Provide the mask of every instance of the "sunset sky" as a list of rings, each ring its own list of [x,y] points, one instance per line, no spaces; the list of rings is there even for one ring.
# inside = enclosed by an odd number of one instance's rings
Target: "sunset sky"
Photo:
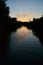
[[[10,14],[8,14],[12,17],[17,17],[17,20],[22,21],[29,21],[33,19],[33,18],[37,18],[42,16],[43,12],[43,0],[9,0],[6,2],[7,4],[10,8]]]

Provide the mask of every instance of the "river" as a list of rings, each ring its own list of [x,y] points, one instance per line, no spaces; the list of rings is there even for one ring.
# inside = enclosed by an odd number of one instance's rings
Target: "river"
[[[19,28],[14,32],[12,32],[10,38],[10,42],[8,51],[7,58],[8,60],[6,61],[10,63],[8,64],[24,64],[22,63],[27,64],[33,64],[31,63],[35,64],[34,63],[36,64],[38,62],[43,62],[42,59],[43,61],[43,46],[41,46],[40,40],[34,35],[33,34],[32,30],[28,29],[26,28],[28,27],[23,26]]]

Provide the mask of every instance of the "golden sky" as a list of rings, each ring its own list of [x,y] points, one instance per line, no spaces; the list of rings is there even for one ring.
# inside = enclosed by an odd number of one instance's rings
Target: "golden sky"
[[[28,14],[24,13],[26,14],[19,14],[16,16],[18,21],[23,21],[21,22],[28,21],[29,21],[29,17]]]
[[[34,16],[31,15],[27,13],[17,14],[14,14],[14,13],[9,16],[16,17],[18,21],[27,22],[32,21],[34,17]]]

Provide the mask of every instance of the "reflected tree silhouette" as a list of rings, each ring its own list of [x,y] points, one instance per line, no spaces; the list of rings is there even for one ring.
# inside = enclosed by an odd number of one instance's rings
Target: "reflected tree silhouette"
[[[34,32],[35,32],[34,36],[35,34],[40,40],[40,41],[42,44],[43,46],[43,16],[38,19],[36,19],[34,18],[32,22],[18,22],[16,18],[11,18],[9,15],[9,8],[6,4],[6,0],[0,0],[0,47],[1,51],[0,52],[1,52],[0,57],[1,55],[1,63],[3,58],[3,60],[4,60],[3,57],[5,57],[6,53],[7,55],[7,51],[9,47],[9,43],[10,33],[16,31],[17,29],[18,28],[22,26],[26,26],[27,28],[32,30],[34,34]],[[4,55],[4,56],[3,56],[3,55]],[[3,61],[3,62],[4,62],[4,61]]]
[[[38,37],[41,43],[42,46],[43,44],[43,16],[37,19],[34,18],[32,22],[29,23],[27,27],[31,29],[32,29],[34,35],[35,35]],[[34,33],[35,33],[36,34],[34,34]]]

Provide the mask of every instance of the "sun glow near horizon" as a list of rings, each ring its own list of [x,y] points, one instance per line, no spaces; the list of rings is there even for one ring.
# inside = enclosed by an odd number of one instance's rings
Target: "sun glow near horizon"
[[[12,17],[10,18],[17,18],[17,21],[21,22],[19,21],[24,22],[32,22],[33,20],[33,18],[40,18],[41,16],[36,17],[38,16],[36,15],[33,14],[33,15],[26,13],[22,14],[24,13],[19,14],[15,13],[11,13],[11,14],[8,15]]]
[[[17,15],[11,14],[10,16],[14,18],[17,18],[17,21],[25,22],[29,22],[33,20],[33,16],[31,16],[27,13],[23,14],[15,14]]]

